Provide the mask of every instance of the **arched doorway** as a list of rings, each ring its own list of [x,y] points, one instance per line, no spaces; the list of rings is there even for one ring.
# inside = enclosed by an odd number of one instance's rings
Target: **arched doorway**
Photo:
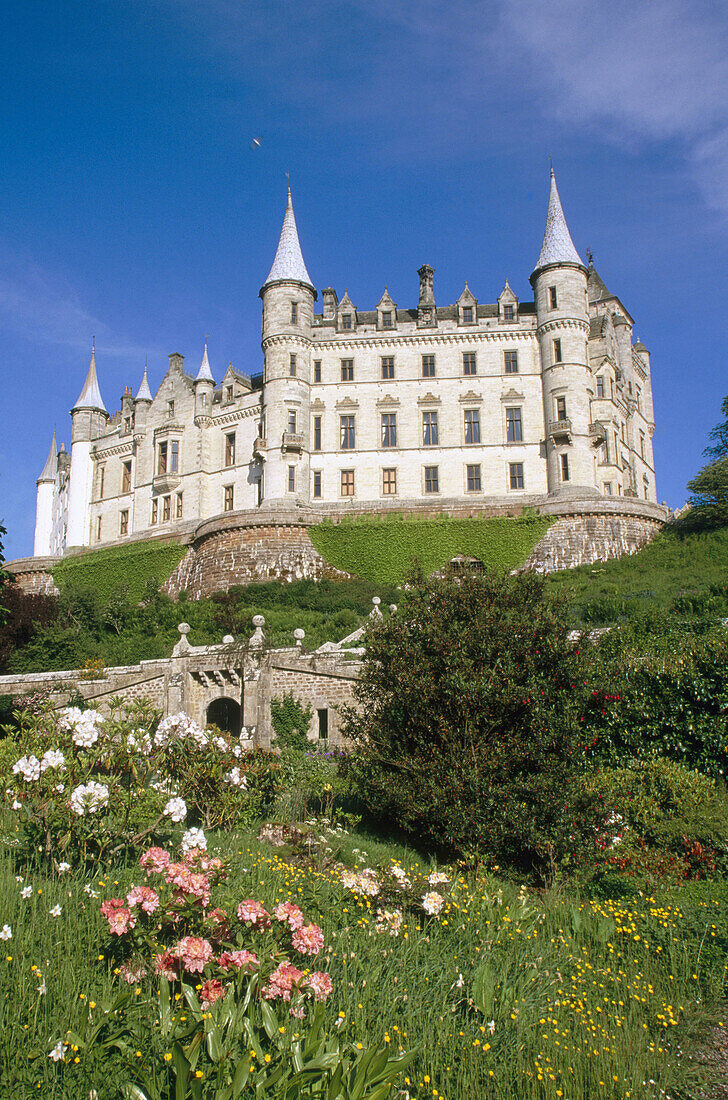
[[[208,724],[214,724],[221,730],[228,733],[237,738],[241,731],[241,707],[237,701],[228,697],[221,697],[210,703],[207,709],[206,719]]]

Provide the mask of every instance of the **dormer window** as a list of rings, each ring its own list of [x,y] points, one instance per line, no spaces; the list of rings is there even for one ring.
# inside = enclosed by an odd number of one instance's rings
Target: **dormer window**
[[[225,391],[225,397],[226,401],[231,402],[233,399],[233,385],[227,385]]]
[[[382,311],[381,317],[382,321],[382,327],[387,329],[393,327],[393,319],[391,309],[386,311]]]
[[[175,404],[174,400],[168,400],[168,407],[167,411],[170,418],[174,416],[175,410]]]
[[[511,304],[505,304],[503,307],[503,317],[504,321],[513,321],[515,318],[515,307]]]
[[[351,330],[353,326],[352,325],[352,321],[353,319],[351,313],[346,313],[341,316],[342,326],[342,330]]]
[[[291,301],[291,324],[298,324],[298,303],[295,301]]]
[[[464,306],[462,312],[462,318],[464,324],[472,324],[474,319],[474,306]]]

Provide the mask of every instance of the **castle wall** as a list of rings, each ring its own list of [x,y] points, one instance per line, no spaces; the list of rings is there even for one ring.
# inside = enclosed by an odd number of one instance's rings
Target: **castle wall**
[[[649,505],[645,502],[622,500],[611,506],[605,502],[588,501],[588,505],[576,503],[554,506],[543,510],[558,518],[539,542],[522,568],[542,573],[549,573],[633,554],[641,549],[659,533],[665,521],[664,510],[655,505]]]

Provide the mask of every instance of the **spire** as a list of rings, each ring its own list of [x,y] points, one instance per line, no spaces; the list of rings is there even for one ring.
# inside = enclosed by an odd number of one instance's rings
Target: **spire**
[[[153,400],[151,392],[149,387],[147,373],[147,363],[145,359],[145,365],[142,380],[135,400],[138,401],[142,400],[151,402]]]
[[[554,172],[552,167],[550,177],[550,190],[545,232],[540,255],[533,273],[550,264],[559,263],[566,263],[575,264],[584,267],[583,262],[575,248],[565,220],[556,184]]]
[[[206,381],[214,383],[214,379],[211,370],[208,357],[207,344],[207,340],[205,340],[204,348],[204,352],[201,364],[195,380],[197,382],[202,381]]]
[[[78,399],[74,406],[74,410],[79,409],[97,409],[107,413],[100,391],[97,378],[95,360],[95,340],[94,340],[89,370],[86,379],[84,386]]]
[[[38,481],[54,481],[56,477],[58,468],[57,451],[56,434],[54,429],[49,453],[42,472]]]
[[[589,294],[589,302],[606,301],[614,296],[607,290],[606,286],[594,267],[593,261],[591,257],[588,270],[587,286]]]
[[[288,186],[287,204],[282,229],[275,257],[264,286],[276,281],[296,281],[305,284],[314,288],[304,262],[300,246],[292,203],[291,190]]]

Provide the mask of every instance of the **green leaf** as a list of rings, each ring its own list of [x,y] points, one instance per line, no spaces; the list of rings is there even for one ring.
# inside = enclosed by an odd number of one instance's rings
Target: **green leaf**
[[[262,1018],[264,1027],[267,1034],[270,1039],[278,1038],[278,1019],[271,1007],[266,1001],[261,1001],[260,1004]]]
[[[190,1069],[190,1065],[179,1042],[176,1041],[172,1049],[173,1061],[176,1076],[175,1089],[175,1100],[186,1100],[187,1089],[187,1085]]]

